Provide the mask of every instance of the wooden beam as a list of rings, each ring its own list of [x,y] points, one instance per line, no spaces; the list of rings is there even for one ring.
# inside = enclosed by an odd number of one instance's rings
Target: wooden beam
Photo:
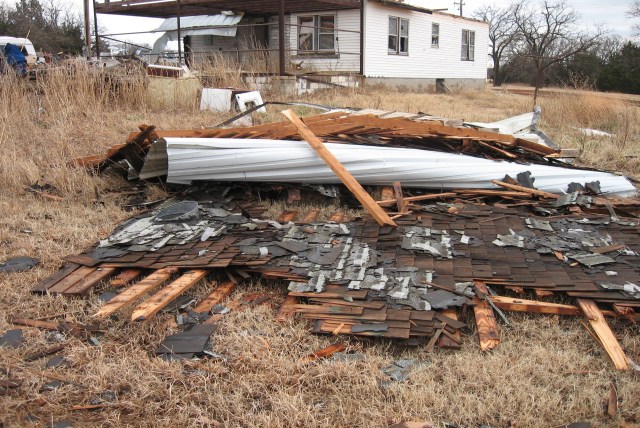
[[[177,272],[178,268],[165,268],[156,271],[139,282],[124,290],[106,303],[94,316],[97,317],[103,318],[110,315],[118,310],[130,305],[134,301],[148,292],[159,286],[170,278],[173,274]]]
[[[584,299],[578,298],[577,301],[583,313],[589,322],[601,344],[613,362],[617,370],[628,370],[629,368],[626,355],[623,350],[614,334],[611,330],[602,313],[594,301],[590,299]]]
[[[572,315],[570,316],[582,315],[580,310],[577,306],[552,303],[502,296],[488,296],[498,309],[509,311],[547,314],[564,315]]]
[[[499,330],[497,324],[492,308],[486,300],[478,297],[474,299],[475,305],[473,309],[476,321],[480,346],[481,351],[486,351],[496,348],[500,342]],[[488,299],[488,291],[484,283],[480,281],[474,281],[477,294],[480,295],[485,295]]]
[[[169,304],[169,303],[192,287],[208,274],[209,271],[204,269],[190,270],[164,288],[159,291],[141,304],[132,312],[131,321],[143,321],[147,320]]]
[[[296,126],[299,133],[310,145],[355,196],[373,217],[381,226],[388,225],[394,227],[398,227],[395,223],[362,187],[357,181],[338,160],[324,145],[320,139],[312,133],[310,129],[302,121],[292,110],[287,110],[282,113]]]
[[[219,304],[226,298],[235,290],[236,286],[232,281],[225,281],[217,286],[210,294],[197,305],[193,308],[194,312],[202,313],[203,312],[208,313],[215,305]]]

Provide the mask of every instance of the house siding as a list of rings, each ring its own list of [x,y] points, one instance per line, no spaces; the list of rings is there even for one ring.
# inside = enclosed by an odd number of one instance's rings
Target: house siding
[[[302,68],[320,71],[360,72],[360,11],[356,9],[352,10],[347,10],[316,12],[290,15],[290,23],[297,25],[299,16],[319,15],[335,15],[335,51],[337,58],[316,58],[306,55],[296,55],[295,49],[297,49],[298,32],[299,28],[294,26],[290,26],[289,39],[289,46],[292,51],[292,55],[291,60],[296,63],[303,61]],[[343,32],[337,30],[347,30],[350,32]]]
[[[397,78],[434,80],[441,78],[458,82],[470,79],[485,82],[487,67],[487,56],[488,24],[437,12],[431,14],[391,7],[368,1],[366,13],[365,76],[373,78]],[[396,55],[388,54],[388,19],[391,16],[409,19],[409,55]],[[475,61],[461,61],[461,41],[463,29],[475,31]],[[431,46],[432,23],[438,23],[440,27],[440,41],[438,49]]]

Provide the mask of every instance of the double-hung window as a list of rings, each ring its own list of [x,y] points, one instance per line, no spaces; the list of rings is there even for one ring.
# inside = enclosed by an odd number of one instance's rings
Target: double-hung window
[[[389,19],[388,44],[388,53],[391,54],[408,55],[409,35],[409,20],[390,16]]]
[[[474,61],[475,37],[475,31],[467,30],[462,30],[461,58],[462,61]]]
[[[333,53],[335,50],[335,15],[313,15],[309,16],[300,16],[298,19],[298,54],[325,52]]]
[[[436,48],[439,47],[439,24],[437,23],[432,23],[432,35],[431,46]]]

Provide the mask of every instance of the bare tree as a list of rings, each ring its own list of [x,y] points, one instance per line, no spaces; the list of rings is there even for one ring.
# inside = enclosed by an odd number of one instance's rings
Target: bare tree
[[[630,9],[627,13],[628,16],[632,18],[640,18],[640,0],[634,0],[634,1],[631,5]],[[634,36],[640,36],[640,24],[637,23],[633,25]]]
[[[488,22],[489,28],[490,51],[489,55],[493,62],[494,82],[494,86],[500,86],[504,79],[502,72],[501,66],[504,62],[510,50],[519,37],[515,20],[513,18],[513,11],[511,7],[501,8],[494,5],[488,5],[480,8],[474,13],[474,17]]]
[[[568,7],[565,0],[543,0],[537,8],[526,0],[521,0],[514,5],[513,17],[519,32],[522,37],[519,54],[526,58],[534,67],[534,105],[545,79],[547,72],[556,64],[569,60],[576,55],[587,51],[594,46],[606,32],[600,28],[596,28],[593,32],[582,31],[577,28],[579,16],[576,11]]]

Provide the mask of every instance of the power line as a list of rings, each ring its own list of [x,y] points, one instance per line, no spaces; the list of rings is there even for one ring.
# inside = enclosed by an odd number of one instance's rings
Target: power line
[[[467,4],[462,0],[458,1],[460,2],[455,2],[454,0],[454,7],[457,6],[459,7],[459,12],[460,16],[463,16],[463,6]]]

